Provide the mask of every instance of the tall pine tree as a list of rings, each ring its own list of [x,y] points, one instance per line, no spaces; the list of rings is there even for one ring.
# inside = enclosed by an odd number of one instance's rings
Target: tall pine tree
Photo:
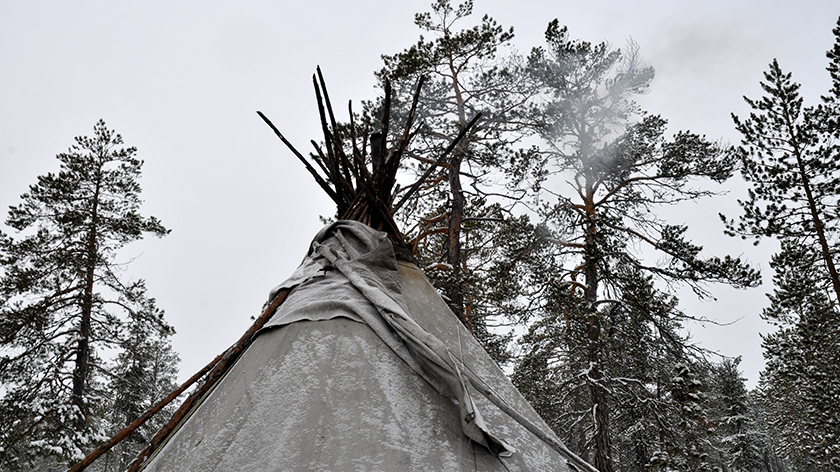
[[[553,234],[544,241],[553,247],[552,264],[556,269],[539,290],[548,304],[557,303],[557,309],[546,312],[562,340],[563,349],[552,350],[552,363],[570,370],[561,376],[565,390],[580,392],[573,402],[579,415],[572,421],[586,431],[576,444],[601,472],[616,470],[613,446],[619,432],[613,424],[623,413],[620,409],[646,402],[654,393],[674,396],[679,389],[661,383],[660,374],[625,377],[618,357],[638,353],[637,363],[647,362],[652,354],[687,367],[689,359],[681,359],[690,349],[675,335],[684,316],[666,294],[650,297],[630,310],[628,297],[636,296],[640,280],[670,284],[686,284],[703,296],[708,282],[721,282],[744,288],[757,283],[758,274],[735,258],[701,257],[702,248],[686,240],[686,226],[669,224],[657,216],[658,207],[714,194],[694,184],[699,178],[721,183],[732,174],[733,161],[722,156],[719,147],[698,135],[682,131],[667,139],[664,118],[643,114],[633,100],[635,95],[646,92],[655,72],[641,63],[636,46],[631,43],[625,51],[612,49],[605,43],[595,44],[570,39],[567,29],[554,20],[546,31],[547,47],[532,50],[528,65],[531,75],[542,85],[541,108],[543,120],[537,131],[545,143],[543,151],[520,156],[521,174],[536,189],[541,215]],[[671,467],[683,463],[687,471],[695,462],[676,460],[694,453],[669,447],[662,452],[673,455]],[[526,338],[525,359],[543,349]],[[649,315],[657,310],[666,313],[662,323]],[[642,385],[635,391],[623,387],[628,382]],[[676,366],[663,367],[673,379]],[[650,346],[638,347],[641,338],[650,340]],[[663,353],[674,344],[681,345],[674,352]],[[640,338],[633,334],[652,330]]]
[[[744,212],[737,221],[725,219],[730,235],[751,238],[774,237],[781,243],[781,250],[773,256],[774,292],[769,296],[771,304],[762,315],[779,329],[763,338],[766,366],[761,379],[762,396],[769,424],[779,439],[779,454],[800,468],[811,470],[840,470],[840,410],[837,406],[840,395],[837,366],[840,361],[840,278],[837,266],[837,254],[840,244],[838,205],[840,201],[840,78],[840,22],[839,18],[833,48],[827,52],[832,88],[819,105],[806,107],[799,93],[800,85],[773,60],[761,83],[765,95],[757,100],[744,98],[753,110],[745,120],[733,115],[736,127],[742,135],[742,144],[731,151],[742,163],[742,175],[750,185],[748,199],[739,202]]]
[[[10,208],[6,224],[18,232],[15,238],[0,233],[0,260],[3,272],[0,281],[0,435],[0,463],[15,470],[35,461],[41,464],[60,464],[81,458],[93,442],[101,440],[108,426],[104,415],[113,392],[108,392],[110,370],[104,351],[123,348],[135,329],[164,339],[173,332],[152,298],[148,298],[143,280],[121,280],[118,250],[146,235],[161,236],[169,233],[155,217],[142,217],[139,178],[142,165],[133,147],[122,147],[122,138],[99,120],[91,137],[77,137],[68,152],[59,154],[60,172],[41,176],[21,198],[21,204]]]
[[[383,88],[387,80],[394,88],[393,114],[407,114],[413,91],[421,77],[425,78],[417,111],[418,122],[424,123],[416,131],[411,156],[416,158],[411,168],[418,176],[433,166],[430,181],[404,209],[404,226],[418,247],[418,257],[432,280],[446,295],[452,308],[496,360],[504,359],[504,343],[488,329],[488,322],[501,313],[499,306],[508,295],[492,280],[495,269],[512,266],[499,261],[497,256],[503,252],[493,234],[519,231],[524,221],[512,221],[508,208],[523,192],[509,192],[498,182],[503,174],[504,158],[524,133],[523,106],[531,91],[515,54],[503,52],[513,37],[513,28],[506,29],[485,14],[475,26],[459,29],[473,13],[473,0],[456,5],[448,0],[436,0],[431,6],[432,11],[415,14],[415,23],[429,38],[422,36],[416,44],[400,53],[383,56],[384,67],[376,74]],[[460,141],[449,160],[434,169],[433,156],[439,155],[479,112],[482,116]]]

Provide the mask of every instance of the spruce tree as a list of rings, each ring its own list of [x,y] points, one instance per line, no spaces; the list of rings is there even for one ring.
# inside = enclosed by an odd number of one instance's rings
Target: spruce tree
[[[141,216],[139,176],[142,165],[134,147],[123,147],[122,138],[99,120],[91,137],[77,137],[68,152],[59,154],[60,171],[42,176],[21,197],[21,203],[10,208],[6,224],[18,233],[13,237],[0,233],[0,261],[3,267],[0,282],[0,425],[0,464],[15,470],[31,464],[63,464],[81,458],[93,443],[102,440],[108,426],[104,411],[108,411],[110,369],[105,350],[122,349],[134,329],[164,338],[173,332],[153,298],[148,298],[143,280],[123,280],[119,276],[123,268],[118,259],[120,248],[147,235],[162,236],[169,233],[156,218]]]
[[[766,364],[760,379],[760,397],[764,407],[767,423],[778,438],[778,455],[799,469],[808,470],[840,470],[840,408],[836,399],[840,396],[840,378],[837,374],[840,363],[840,313],[831,298],[832,291],[820,272],[813,269],[820,256],[818,250],[783,242],[782,250],[774,256],[771,265],[775,271],[774,281],[775,289],[770,296],[771,304],[763,313],[763,317],[779,328],[776,331],[764,336],[762,342]]]
[[[719,363],[712,366],[711,385],[709,395],[714,412],[710,420],[714,425],[714,441],[718,447],[721,465],[733,472],[745,472],[765,470],[765,457],[771,453],[769,441],[758,425],[755,405],[746,388],[745,381],[738,368],[741,358],[724,359]]]
[[[113,396],[106,405],[111,436],[128,426],[178,387],[176,381],[179,357],[172,349],[169,342],[168,335],[162,336],[150,333],[138,325],[131,325],[129,329],[129,335],[121,344],[121,352],[117,355],[112,368],[109,389]],[[149,443],[156,432],[163,426],[174,411],[174,406],[171,405],[145,422],[140,428],[130,435],[112,451],[111,456],[99,460],[105,463],[104,470],[124,471],[136,455],[141,450]]]

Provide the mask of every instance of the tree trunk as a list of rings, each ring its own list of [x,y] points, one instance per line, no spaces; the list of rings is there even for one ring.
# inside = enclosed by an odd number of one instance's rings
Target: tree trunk
[[[97,181],[92,204],[90,228],[87,237],[85,252],[86,252],[86,266],[84,270],[84,284],[79,325],[79,338],[76,351],[75,366],[73,373],[73,381],[72,400],[79,410],[80,415],[74,426],[77,431],[83,431],[87,425],[87,414],[85,402],[86,384],[89,369],[92,303],[93,296],[94,280],[98,250],[97,245],[98,203],[101,183]]]
[[[784,109],[784,118],[793,152],[795,158],[803,189],[806,195],[809,211],[814,224],[823,259],[826,264],[835,294],[837,303],[840,303],[840,278],[836,269],[831,252],[824,230],[824,226],[819,214],[815,200],[813,196],[809,177],[802,156],[802,151],[789,110],[786,106]]]
[[[611,445],[609,425],[609,413],[605,390],[601,385],[602,380],[601,337],[601,320],[596,308],[599,281],[598,266],[598,255],[596,235],[598,230],[594,202],[594,191],[591,183],[587,182],[585,199],[586,225],[586,246],[584,250],[585,301],[589,312],[587,328],[587,339],[588,343],[587,354],[589,364],[588,369],[590,396],[593,407],[593,417],[595,422],[594,441],[594,466],[601,472],[612,472],[611,455]]]
[[[447,262],[451,267],[453,280],[449,287],[447,295],[450,299],[453,306],[467,327],[472,332],[472,323],[466,316],[464,308],[464,294],[460,282],[462,265],[461,240],[461,227],[464,213],[465,201],[460,179],[460,165],[464,155],[457,149],[448,170],[448,177],[451,194],[451,205],[449,219],[447,253]]]
[[[600,368],[600,348],[599,344],[600,326],[597,316],[591,316],[589,326],[589,359],[590,395],[594,410],[593,415],[595,422],[594,445],[594,466],[601,472],[612,472],[611,457],[611,444],[609,426],[609,413],[607,405],[605,391],[599,384],[602,379],[602,374]]]
[[[472,332],[473,324],[465,310],[465,299],[463,287],[461,283],[461,275],[463,260],[461,248],[461,231],[466,203],[460,178],[460,171],[461,165],[468,151],[469,141],[466,135],[458,144],[453,154],[448,171],[448,180],[452,200],[449,218],[447,250],[447,262],[452,268],[452,281],[447,292],[448,297],[467,328]],[[448,59],[454,95],[457,108],[459,132],[467,126],[465,105],[458,80],[458,72],[454,64],[454,57],[450,54]]]
[[[799,148],[797,146],[794,152],[803,187],[805,192],[811,217],[814,224],[821,250],[822,257],[827,267],[835,294],[837,303],[840,303],[840,278],[836,269],[828,242],[825,234],[824,227],[820,217],[812,191],[809,178],[804,165]]]

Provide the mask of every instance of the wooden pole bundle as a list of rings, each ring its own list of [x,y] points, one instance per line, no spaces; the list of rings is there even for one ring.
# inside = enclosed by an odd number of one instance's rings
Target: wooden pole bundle
[[[345,139],[337,125],[329,94],[321,71],[318,67],[313,79],[326,153],[316,142],[312,141],[315,151],[310,157],[311,163],[292,145],[262,112],[257,112],[281,140],[304,165],[318,184],[337,205],[337,218],[356,220],[388,234],[396,245],[406,247],[406,243],[392,216],[419,190],[422,183],[427,180],[434,170],[445,164],[457,144],[478,121],[480,113],[464,128],[438,159],[433,162],[422,177],[406,190],[398,204],[394,204],[396,176],[403,158],[417,130],[413,128],[424,77],[419,80],[405,124],[396,144],[389,150],[388,143],[392,94],[390,83],[386,82],[381,129],[369,135],[365,132],[361,134],[361,144],[350,105],[349,146],[345,147]],[[366,143],[370,144],[370,154],[366,153]]]

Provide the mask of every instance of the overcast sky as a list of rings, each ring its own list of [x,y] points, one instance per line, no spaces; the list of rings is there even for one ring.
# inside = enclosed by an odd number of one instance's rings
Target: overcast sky
[[[59,170],[55,154],[66,151],[77,135],[89,135],[100,117],[145,159],[143,180],[144,214],[158,216],[172,234],[128,246],[125,257],[136,257],[125,277],[146,279],[149,290],[178,332],[172,343],[182,358],[181,379],[188,377],[230,345],[247,329],[272,287],[292,273],[321,224],[317,216],[335,212],[330,201],[254,112],[262,109],[299,149],[321,135],[310,81],[316,65],[322,66],[334,103],[373,98],[373,71],[381,67],[380,55],[401,51],[415,42],[420,32],[413,24],[413,13],[429,10],[429,1],[328,1],[60,2],[0,0],[0,206],[3,214],[40,175]],[[773,57],[802,84],[806,103],[813,103],[830,88],[825,56],[840,9],[835,0],[771,1],[666,0],[656,1],[475,1],[475,23],[485,12],[516,33],[515,47],[523,53],[541,44],[547,22],[557,17],[574,38],[623,46],[630,36],[639,44],[643,58],[657,70],[651,92],[639,100],[647,110],[669,119],[671,131],[686,129],[734,144],[739,140],[728,114],[748,114],[741,96],[759,97],[761,75]],[[671,222],[690,224],[690,237],[717,253],[741,254],[763,269],[766,286],[749,292],[713,287],[718,302],[696,302],[686,293],[681,304],[689,313],[732,326],[690,327],[698,343],[729,356],[742,355],[744,373],[753,387],[763,366],[758,333],[770,330],[759,318],[771,277],[767,263],[775,245],[769,242],[756,247],[723,236],[717,213],[738,214],[731,201],[745,192],[735,180],[729,196],[668,209]]]

